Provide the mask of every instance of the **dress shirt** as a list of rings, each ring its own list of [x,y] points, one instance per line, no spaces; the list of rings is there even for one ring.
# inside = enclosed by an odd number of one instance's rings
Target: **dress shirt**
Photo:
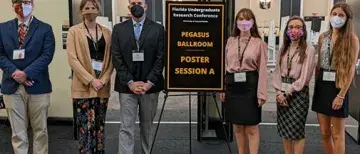
[[[24,22],[20,22],[22,21],[18,20],[18,31],[20,31],[20,26],[21,24],[25,24],[24,30],[26,33],[25,32],[25,36],[28,31],[29,26],[30,27],[31,22],[33,18],[33,17],[32,15],[29,19]]]
[[[312,76],[315,66],[315,56],[316,52],[315,48],[311,45],[308,45],[306,51],[305,50],[306,56],[303,63],[299,63],[300,59],[300,58],[299,54],[294,55],[294,59],[293,60],[291,65],[292,65],[290,72],[288,72],[287,63],[288,58],[287,55],[288,53],[282,57],[281,62],[281,67],[279,63],[280,59],[280,51],[277,57],[277,61],[275,70],[273,76],[273,85],[276,90],[277,94],[281,94],[282,82],[282,77],[289,77],[295,79],[296,81],[292,83],[290,89],[287,89],[286,93],[287,92],[291,94],[296,91],[300,91],[305,87],[303,86],[308,86]],[[294,51],[291,52],[289,48],[287,52],[289,51],[291,56],[292,55],[296,52]],[[289,76],[286,75],[289,73]]]
[[[146,17],[142,20],[143,21],[137,22],[133,19],[132,20],[134,27],[133,26],[134,30],[134,35],[137,35],[135,34],[136,30],[136,24],[139,23],[140,23],[140,37],[141,35],[141,34],[143,27]],[[147,82],[154,86],[154,84],[152,82],[148,81]],[[133,80],[131,80],[127,83],[129,84],[133,82]]]
[[[145,17],[142,21],[138,22],[137,22],[133,19],[132,19],[134,27],[134,35],[137,35],[135,34],[136,30],[136,24],[139,23],[140,25],[140,36],[143,28],[143,27],[145,19]]]
[[[227,42],[225,51],[226,61],[225,65],[227,72],[232,73],[243,71],[251,71],[258,70],[259,74],[257,97],[263,100],[268,100],[267,85],[267,54],[268,50],[267,46],[264,41],[259,38],[252,37],[249,42],[244,54],[243,61],[240,68],[240,63],[239,59],[240,59],[238,52],[239,51],[238,47],[239,47],[238,37],[230,37]],[[241,52],[243,52],[247,43],[240,41]]]

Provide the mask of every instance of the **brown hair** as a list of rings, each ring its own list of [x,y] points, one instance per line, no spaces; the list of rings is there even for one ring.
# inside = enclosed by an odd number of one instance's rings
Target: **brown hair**
[[[354,44],[353,37],[353,13],[350,6],[346,3],[342,2],[335,4],[331,10],[330,14],[332,13],[334,9],[339,8],[341,8],[346,14],[347,19],[345,25],[339,29],[339,31],[337,39],[335,42],[333,49],[333,57],[332,61],[336,70],[336,86],[337,88],[341,88],[345,87],[348,81],[352,79],[352,77],[347,73],[351,72],[351,68],[353,64],[354,63],[355,63],[354,59],[355,53],[353,50],[352,45]],[[330,31],[332,35],[333,29],[333,28],[330,23]]]
[[[23,2],[22,1],[16,0],[12,0],[12,4],[19,2]],[[34,0],[30,0],[31,3],[34,4]]]
[[[237,23],[236,21],[240,18],[240,14],[241,15],[246,19],[248,20],[253,19],[254,24],[250,30],[251,35],[252,37],[261,38],[260,34],[259,33],[257,24],[255,16],[252,10],[247,8],[242,8],[237,14],[235,19],[231,36],[236,37],[236,36],[240,36],[241,31],[237,28]]]
[[[289,23],[294,20],[298,20],[302,22],[303,26],[303,36],[300,38],[299,43],[299,53],[298,53],[300,57],[299,63],[301,64],[303,63],[306,56],[307,42],[307,35],[306,26],[304,20],[298,16],[292,16],[288,21],[285,28],[283,35],[283,44],[280,51],[281,52],[279,60],[280,60],[279,63],[281,66],[282,59],[281,61],[282,58],[286,53],[290,46],[291,42],[291,40],[287,34]]]
[[[100,11],[100,7],[96,0],[82,0],[80,4],[80,11],[82,11],[87,3],[88,2],[94,3],[93,4],[95,7],[96,8]]]

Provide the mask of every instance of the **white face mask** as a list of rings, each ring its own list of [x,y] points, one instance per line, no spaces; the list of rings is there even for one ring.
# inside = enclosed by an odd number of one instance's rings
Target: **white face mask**
[[[337,28],[341,28],[346,22],[346,20],[338,16],[333,16],[332,18],[331,16],[330,22],[332,26],[332,27]]]
[[[27,17],[31,14],[32,10],[32,5],[28,5],[22,4],[23,12],[23,16],[26,17]]]

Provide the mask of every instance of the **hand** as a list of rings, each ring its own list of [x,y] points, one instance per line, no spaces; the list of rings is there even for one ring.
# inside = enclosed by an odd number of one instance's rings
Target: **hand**
[[[22,83],[26,86],[30,86],[29,87],[33,86],[34,82],[35,81],[27,80],[24,82]]]
[[[264,104],[265,104],[266,101],[262,99],[259,99],[258,97],[258,107],[260,107]]]
[[[93,79],[91,83],[92,87],[97,91],[103,88],[103,83],[98,79]]]
[[[145,94],[148,90],[152,88],[153,85],[151,83],[147,82],[148,83],[144,83],[142,87],[142,94]]]
[[[128,85],[130,90],[136,94],[140,95],[141,94],[143,93],[143,88],[144,82],[139,81],[137,82],[132,82],[128,84],[130,85]]]
[[[26,74],[22,71],[18,70],[17,70],[12,74],[12,78],[18,82],[21,83],[25,82],[27,78]]]
[[[332,109],[334,110],[338,110],[342,107],[343,103],[343,99],[338,97],[336,97],[333,101],[332,105]]]
[[[284,93],[280,93],[279,95],[278,93],[276,100],[279,104],[281,106],[288,106],[288,104],[285,95],[284,97]]]
[[[220,100],[223,102],[225,102],[225,93],[223,92],[219,94],[220,96]]]

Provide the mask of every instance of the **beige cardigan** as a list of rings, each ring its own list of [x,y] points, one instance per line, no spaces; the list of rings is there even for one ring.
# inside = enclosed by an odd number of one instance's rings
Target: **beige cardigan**
[[[111,42],[111,34],[110,30],[102,26],[100,26],[104,37],[106,42],[104,57],[103,66],[102,71],[99,78],[105,85],[101,90],[97,91],[90,85],[91,81],[96,78],[95,72],[92,66],[90,56],[90,50],[88,44],[86,33],[85,34],[86,29],[83,22],[70,28],[67,37],[67,48],[68,62],[70,66],[73,71],[72,80],[71,92],[72,98],[93,98],[97,97],[104,98],[110,98],[110,82],[111,76],[113,72],[113,67],[112,63],[110,50]]]

